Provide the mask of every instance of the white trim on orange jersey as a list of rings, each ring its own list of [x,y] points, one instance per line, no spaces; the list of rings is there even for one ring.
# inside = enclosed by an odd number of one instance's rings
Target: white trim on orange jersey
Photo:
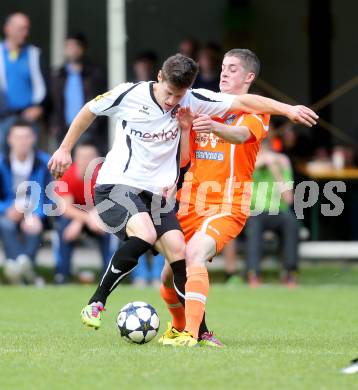
[[[213,216],[209,217],[204,221],[200,230],[201,232],[206,233],[207,228],[210,222],[211,222],[216,219],[227,216],[232,215],[231,213],[220,213],[222,214],[217,214]]]
[[[228,189],[227,198],[228,203],[231,204],[233,199],[232,198],[232,188],[234,173],[235,153],[236,148],[236,144],[231,144],[230,147],[230,172]]]
[[[269,125],[265,125],[263,121],[259,116],[255,114],[250,114],[254,117],[261,122],[263,127],[266,132],[269,130]]]
[[[230,205],[232,202],[232,193],[231,195],[233,181],[234,173],[235,153],[236,148],[236,144],[231,144],[230,147],[230,172],[228,189],[227,196],[227,200]],[[239,126],[243,120],[244,118],[244,114],[241,115],[241,116],[235,124],[234,126]]]

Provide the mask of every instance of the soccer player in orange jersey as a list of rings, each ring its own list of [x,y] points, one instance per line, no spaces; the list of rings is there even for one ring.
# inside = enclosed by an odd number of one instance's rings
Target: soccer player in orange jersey
[[[228,242],[241,233],[249,213],[251,193],[251,181],[257,155],[262,139],[266,136],[269,125],[269,115],[249,114],[236,111],[226,113],[222,118],[212,118],[207,115],[193,115],[191,119],[183,118],[182,127],[187,126],[192,120],[191,165],[186,175],[181,192],[179,193],[180,207],[177,215],[187,241],[186,252],[187,278],[185,289],[185,320],[183,310],[172,310],[173,322],[186,321],[185,331],[172,336],[165,344],[177,346],[194,346],[200,342],[205,342],[207,337],[212,341],[212,334],[200,335],[199,330],[205,311],[205,306],[209,290],[209,280],[206,265]],[[220,84],[220,91],[231,94],[246,94],[259,72],[260,64],[256,55],[248,49],[233,49],[226,53],[223,60]],[[163,276],[164,286],[171,278],[169,267],[164,269]],[[173,308],[176,302],[172,301]]]

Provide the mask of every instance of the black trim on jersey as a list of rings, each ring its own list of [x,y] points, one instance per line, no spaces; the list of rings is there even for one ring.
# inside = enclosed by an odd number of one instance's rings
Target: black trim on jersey
[[[155,82],[150,82],[149,87],[150,91],[150,95],[155,104],[159,107],[162,112],[164,113],[164,111],[162,107],[160,105],[155,97],[154,92],[154,87],[153,89],[154,83]]]
[[[182,170],[180,167],[180,141],[179,139],[179,144],[178,146],[176,158],[177,168],[177,174],[175,182],[176,188],[177,191],[182,188],[182,187],[184,180],[184,175],[186,171],[182,174]],[[180,203],[176,197],[176,199],[174,208],[175,214],[179,209]],[[188,167],[190,163],[188,163],[187,167]],[[181,135],[180,138],[181,140]]]
[[[115,106],[118,106],[121,102],[127,93],[128,93],[137,86],[141,84],[143,82],[138,82],[125,91],[120,95],[118,97],[113,103],[111,106],[104,110],[102,111],[106,111]]]
[[[218,100],[213,100],[203,95],[202,95],[199,93],[192,91],[191,90],[191,94],[198,99],[201,100],[209,102],[222,102]]]
[[[177,150],[176,160],[177,166],[177,173],[175,183],[177,183],[179,179],[180,175],[180,145],[181,135],[179,141],[179,142]]]
[[[126,134],[126,143],[129,150],[129,154],[127,162],[124,170],[123,173],[127,171],[132,155],[131,139],[128,134],[127,136]]]

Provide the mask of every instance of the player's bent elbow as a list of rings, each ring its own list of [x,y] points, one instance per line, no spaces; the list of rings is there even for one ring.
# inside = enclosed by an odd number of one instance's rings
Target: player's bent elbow
[[[236,144],[240,145],[241,144],[245,143],[247,139],[247,138],[241,135],[239,135],[233,143]]]
[[[248,128],[244,127],[240,127],[237,131],[236,138],[236,144],[242,144],[249,140],[250,138],[254,137],[253,135]]]

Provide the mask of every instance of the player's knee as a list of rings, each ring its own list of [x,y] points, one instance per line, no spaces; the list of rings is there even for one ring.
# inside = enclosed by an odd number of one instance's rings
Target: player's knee
[[[214,239],[210,237],[205,234],[197,233],[192,238],[188,243],[186,247],[186,251],[185,258],[188,266],[197,265],[205,265],[205,262],[211,259],[215,256],[216,250],[216,243]]]
[[[174,231],[166,233],[165,242],[165,252],[167,260],[171,263],[172,262],[186,258],[185,257],[185,246],[186,246],[185,242],[184,237],[181,232],[177,231]]]
[[[157,239],[157,235],[155,231],[150,231],[152,232],[149,232],[145,235],[144,236],[142,239],[147,242],[151,243],[153,245]]]
[[[153,245],[157,239],[157,234],[155,229],[152,223],[146,215],[138,214],[132,217],[131,217],[127,224],[126,228],[126,232],[128,236],[134,236],[139,238]]]
[[[189,242],[186,248],[185,254],[185,258],[187,266],[202,265],[204,265],[206,260],[201,248],[196,245],[194,245]]]
[[[185,242],[183,241],[181,242],[177,242],[172,245],[168,252],[168,260],[171,262],[183,259],[185,258]]]

